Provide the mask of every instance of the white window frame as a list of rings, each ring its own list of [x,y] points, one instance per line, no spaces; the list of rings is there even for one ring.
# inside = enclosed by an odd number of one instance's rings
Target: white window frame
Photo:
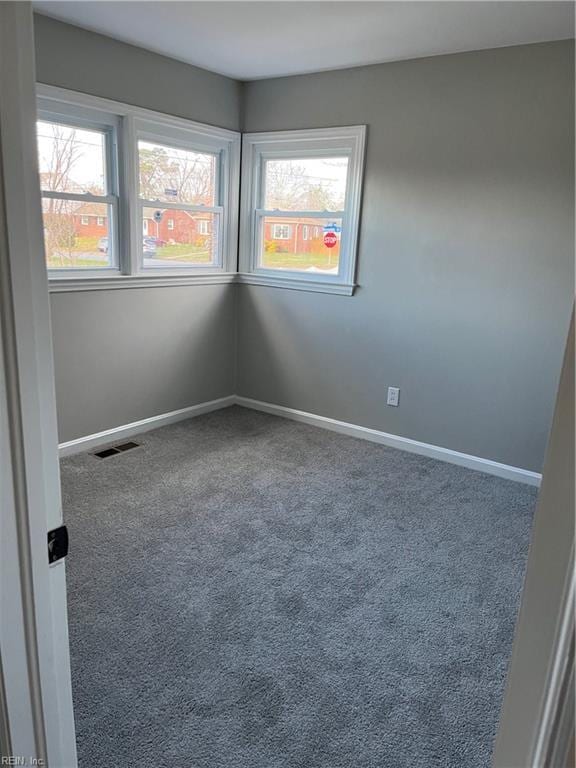
[[[105,226],[105,218],[107,217],[97,216],[97,226]]]
[[[167,230],[172,231],[174,231],[175,227],[175,222],[173,218],[168,218],[167,221]]]
[[[198,234],[203,235],[209,235],[210,233],[209,220],[205,219],[198,219]]]
[[[224,203],[229,194],[228,185],[230,181],[226,174],[227,158],[227,149],[220,138],[205,134],[199,134],[197,130],[167,124],[163,121],[136,118],[134,122],[134,160],[136,175],[135,184],[138,192],[137,205],[137,215],[142,222],[144,208],[162,210],[164,215],[169,211],[183,210],[192,213],[214,214],[216,245],[216,256],[215,263],[210,265],[198,264],[189,264],[184,267],[164,266],[149,266],[144,259],[142,243],[138,249],[138,259],[135,269],[138,274],[169,274],[175,271],[198,274],[210,274],[217,270],[235,271],[236,265],[235,250],[233,259],[228,262],[225,234],[230,216]],[[165,146],[203,153],[212,154],[217,157],[215,187],[215,204],[212,206],[143,199],[139,193],[138,144],[141,140]],[[138,229],[143,228],[140,222]]]
[[[303,224],[302,227],[302,240],[306,242],[309,238],[309,225]]]
[[[104,135],[105,159],[105,194],[99,195],[88,193],[73,193],[54,191],[41,189],[42,198],[47,199],[67,200],[77,202],[105,204],[109,213],[108,234],[110,265],[105,267],[85,268],[49,268],[48,273],[50,279],[99,277],[116,276],[120,274],[118,227],[120,203],[119,188],[118,149],[117,151],[120,122],[117,116],[94,106],[52,100],[43,96],[38,97],[37,110],[38,120],[99,132]],[[90,215],[80,214],[80,227],[89,225]]]
[[[290,240],[292,235],[291,234],[291,225],[287,223],[272,223],[273,229],[272,239],[277,240]],[[286,229],[286,237],[282,234],[278,234],[279,230],[283,230]]]
[[[51,292],[189,284],[234,283],[237,275],[238,207],[240,180],[240,133],[230,130],[206,125],[141,108],[52,86],[37,85],[39,119],[58,119],[57,115],[74,115],[82,119],[96,112],[114,128],[113,157],[118,192],[116,221],[109,224],[109,241],[116,259],[114,269],[49,270],[49,283]],[[154,142],[167,144],[182,143],[193,149],[218,153],[220,158],[219,188],[220,218],[221,222],[219,236],[220,256],[218,265],[187,265],[181,268],[143,268],[141,202],[139,195],[137,140],[148,137]],[[152,207],[173,208],[174,204],[154,203]],[[89,202],[101,202],[91,196]],[[199,207],[206,212],[208,207]]]
[[[241,223],[240,238],[240,281],[244,283],[348,295],[352,295],[355,287],[356,262],[366,137],[366,125],[337,128],[284,131],[245,134],[243,138]],[[266,268],[260,265],[262,220],[267,216],[279,215],[277,211],[268,211],[263,208],[264,161],[272,159],[286,159],[317,158],[324,156],[347,156],[349,161],[344,210],[339,212],[281,211],[281,217],[332,218],[342,219],[342,232],[338,275],[310,272]]]

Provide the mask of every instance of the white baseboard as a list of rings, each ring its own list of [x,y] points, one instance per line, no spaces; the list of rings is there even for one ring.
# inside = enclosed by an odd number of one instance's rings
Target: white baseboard
[[[504,478],[536,486],[540,486],[541,474],[482,458],[373,429],[286,407],[239,396],[233,395],[155,416],[59,444],[59,456],[66,456],[99,447],[153,429],[237,404],[244,407],[268,413],[351,436],[437,459]]]
[[[364,439],[399,449],[455,464],[507,479],[535,486],[540,486],[541,474],[501,463],[403,437],[381,431],[286,407],[238,396],[234,400],[241,406],[301,422],[358,438]]]
[[[59,444],[59,453],[61,457],[70,455],[98,447],[170,424],[234,405],[236,401],[235,396],[229,396],[219,399],[202,403],[144,419],[125,425],[113,428],[97,433]]]

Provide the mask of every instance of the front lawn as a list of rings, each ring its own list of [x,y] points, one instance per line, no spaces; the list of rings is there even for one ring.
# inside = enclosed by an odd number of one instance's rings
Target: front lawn
[[[305,253],[295,254],[275,252],[267,252],[263,255],[262,266],[269,268],[276,268],[293,269],[303,271],[312,267],[322,270],[331,270],[338,267],[338,254],[324,253]]]
[[[105,254],[101,254],[101,258],[93,258],[89,259],[83,258],[76,258],[65,256],[61,258],[57,256],[47,257],[46,262],[49,269],[75,268],[78,267],[92,267],[97,268],[110,266]]]
[[[200,263],[212,263],[212,255],[210,250],[205,247],[199,247],[187,244],[176,243],[157,248],[156,255],[152,258],[164,259],[178,261]]]

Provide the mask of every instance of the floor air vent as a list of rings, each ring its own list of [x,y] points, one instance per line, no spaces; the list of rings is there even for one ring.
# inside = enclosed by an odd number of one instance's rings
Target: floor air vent
[[[131,441],[119,444],[115,446],[104,449],[100,451],[94,453],[95,456],[102,459],[130,450],[134,448],[139,447],[138,443]]]

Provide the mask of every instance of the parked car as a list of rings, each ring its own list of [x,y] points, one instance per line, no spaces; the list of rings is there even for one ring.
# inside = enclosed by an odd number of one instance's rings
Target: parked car
[[[107,254],[109,245],[108,244],[108,237],[101,237],[98,243],[98,251]]]
[[[156,250],[158,243],[157,239],[153,237],[143,237],[143,254],[144,258],[152,258],[156,256]]]

